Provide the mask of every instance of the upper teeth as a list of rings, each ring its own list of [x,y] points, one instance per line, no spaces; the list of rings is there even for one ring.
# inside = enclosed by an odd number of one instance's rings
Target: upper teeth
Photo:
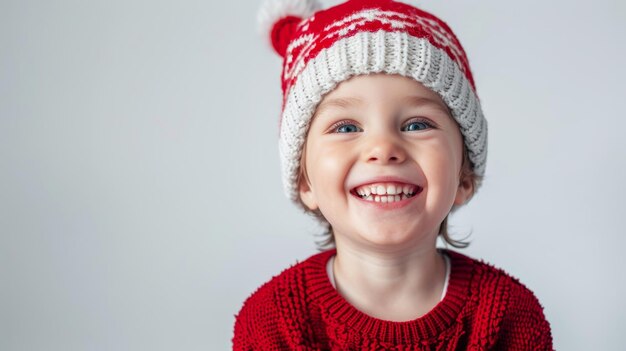
[[[365,196],[369,196],[370,194],[381,195],[399,195],[404,193],[406,195],[411,195],[415,193],[416,187],[417,186],[405,184],[403,185],[397,184],[378,183],[374,184],[370,184],[356,188],[357,195]]]

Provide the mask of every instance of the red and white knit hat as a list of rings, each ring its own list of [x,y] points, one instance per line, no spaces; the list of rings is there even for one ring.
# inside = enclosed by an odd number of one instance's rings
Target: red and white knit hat
[[[483,115],[466,55],[459,41],[446,23],[431,14],[407,4],[390,0],[351,0],[324,10],[316,0],[267,0],[259,11],[258,22],[263,35],[269,35],[271,44],[276,52],[283,58],[282,83],[283,97],[279,146],[284,190],[290,199],[298,203],[299,194],[297,181],[302,150],[313,114],[322,97],[351,76],[373,73],[397,74],[414,79],[441,96],[459,125],[475,173],[480,176],[484,175],[487,152],[487,123]]]

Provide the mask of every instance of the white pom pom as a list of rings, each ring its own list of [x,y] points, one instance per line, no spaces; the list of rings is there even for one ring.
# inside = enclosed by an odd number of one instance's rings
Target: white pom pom
[[[269,36],[272,27],[279,19],[289,16],[295,16],[304,19],[309,17],[321,8],[321,4],[316,0],[265,0],[265,1],[258,11],[257,20],[259,34],[263,36]]]

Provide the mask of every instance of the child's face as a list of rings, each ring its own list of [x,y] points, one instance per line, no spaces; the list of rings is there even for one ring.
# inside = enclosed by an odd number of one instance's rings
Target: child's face
[[[300,183],[301,200],[311,210],[319,209],[332,226],[337,243],[347,240],[370,245],[414,245],[420,243],[434,243],[441,222],[454,204],[461,205],[471,194],[471,182],[460,182],[459,177],[462,161],[463,142],[461,134],[447,107],[438,95],[412,79],[396,75],[377,74],[357,76],[341,83],[323,98],[311,123],[306,142],[304,167],[308,180],[303,178]]]

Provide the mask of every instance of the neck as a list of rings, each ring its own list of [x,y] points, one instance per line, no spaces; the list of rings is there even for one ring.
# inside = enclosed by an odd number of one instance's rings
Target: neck
[[[338,292],[353,305],[362,311],[375,317],[388,320],[401,321],[414,319],[428,312],[439,302],[444,285],[446,268],[444,259],[437,250],[434,242],[427,247],[417,248],[410,250],[378,251],[365,250],[337,243],[337,255],[334,262],[335,281]]]

